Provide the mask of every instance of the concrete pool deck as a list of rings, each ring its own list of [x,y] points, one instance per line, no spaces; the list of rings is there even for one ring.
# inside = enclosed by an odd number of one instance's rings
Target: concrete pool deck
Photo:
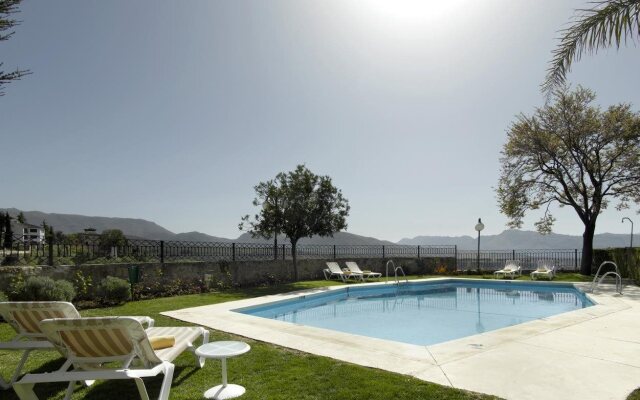
[[[631,391],[640,386],[640,288],[632,285],[625,286],[622,297],[615,293],[613,285],[601,285],[595,294],[587,294],[597,304],[591,307],[434,345],[420,346],[356,335],[242,314],[230,310],[340,289],[345,286],[335,286],[261,297],[161,313],[170,317],[222,331],[314,354],[365,366],[408,375],[424,380],[457,388],[490,394],[514,400],[537,399],[624,399]],[[590,284],[576,283],[575,286],[586,292]]]

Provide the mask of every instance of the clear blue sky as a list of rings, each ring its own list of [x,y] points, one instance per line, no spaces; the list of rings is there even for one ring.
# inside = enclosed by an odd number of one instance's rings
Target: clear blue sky
[[[478,1],[474,0],[270,1],[26,1],[21,5],[21,23],[12,39],[0,44],[0,57],[5,69],[30,68],[34,74],[8,86],[0,102],[2,165],[0,206],[60,213],[146,218],[177,232],[196,230],[218,236],[237,237],[240,216],[252,211],[253,185],[301,162],[317,173],[330,175],[353,206],[348,222],[350,232],[392,240],[419,235],[473,235],[477,217],[483,217],[488,235],[503,231],[506,220],[498,211],[494,191],[499,175],[499,153],[514,116],[544,103],[539,88],[558,32],[587,1]],[[640,49],[631,44],[628,48],[601,52],[576,63],[569,81],[595,89],[603,106],[628,101],[640,110]],[[640,221],[634,211],[618,212],[612,208],[599,218],[598,232],[627,233],[630,226],[621,224],[622,215]],[[571,209],[557,211],[556,233],[582,234],[581,223]],[[522,228],[533,229],[535,213]]]

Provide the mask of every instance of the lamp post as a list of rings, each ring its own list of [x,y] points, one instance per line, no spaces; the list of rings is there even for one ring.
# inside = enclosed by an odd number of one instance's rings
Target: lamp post
[[[624,223],[625,220],[628,220],[631,224],[630,244],[630,248],[633,248],[633,233],[634,231],[633,226],[633,222],[630,218],[626,217],[624,217],[621,222]]]
[[[478,233],[478,240],[477,259],[477,272],[480,273],[480,232],[484,229],[484,225],[481,221],[481,217],[480,219],[479,217],[478,222],[475,226],[475,229]]]

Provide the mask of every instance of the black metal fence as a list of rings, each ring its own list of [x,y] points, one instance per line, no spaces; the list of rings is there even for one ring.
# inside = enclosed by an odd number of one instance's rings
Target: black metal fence
[[[194,242],[112,238],[88,234],[77,234],[56,238],[49,237],[47,241],[40,242],[16,236],[8,243],[4,240],[0,245],[0,262],[4,265],[61,265],[148,262],[241,261],[291,260],[292,256],[291,244],[242,243],[222,242]],[[550,260],[562,270],[578,270],[581,259],[581,252],[575,249],[509,250],[483,250],[479,252],[472,250],[458,250],[455,245],[430,246],[386,245],[297,245],[297,259],[391,258],[416,258],[451,257],[456,259],[458,270],[475,270],[479,266],[481,270],[496,270],[502,268],[507,260],[518,260],[524,269],[535,269],[539,261]]]
[[[478,268],[482,270],[497,270],[503,268],[507,260],[518,260],[523,270],[529,270],[536,269],[539,261],[550,261],[561,270],[566,270],[577,271],[580,266],[582,253],[577,249],[527,249],[525,250],[481,250],[478,257],[478,251],[470,250],[458,250],[457,255],[457,264],[458,270],[474,270]]]
[[[50,265],[149,262],[230,261],[251,261],[288,260],[292,259],[292,249],[290,244],[281,244],[277,245],[258,243],[207,242],[170,241],[114,238],[103,237],[99,235],[79,234],[62,238],[51,238],[42,242],[26,240],[16,235],[11,242],[0,244],[0,261],[5,265]],[[412,246],[390,245],[297,245],[296,254],[298,259],[378,258],[404,257],[415,258],[442,257],[456,257],[456,246]]]

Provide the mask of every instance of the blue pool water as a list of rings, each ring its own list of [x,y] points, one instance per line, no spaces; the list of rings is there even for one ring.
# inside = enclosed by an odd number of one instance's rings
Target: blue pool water
[[[337,290],[241,309],[233,311],[256,316],[372,337],[420,345],[428,345],[460,338],[562,313],[591,306],[592,302],[580,291],[570,284],[550,284],[461,280],[447,280],[434,282],[410,282],[399,285],[351,286]]]

